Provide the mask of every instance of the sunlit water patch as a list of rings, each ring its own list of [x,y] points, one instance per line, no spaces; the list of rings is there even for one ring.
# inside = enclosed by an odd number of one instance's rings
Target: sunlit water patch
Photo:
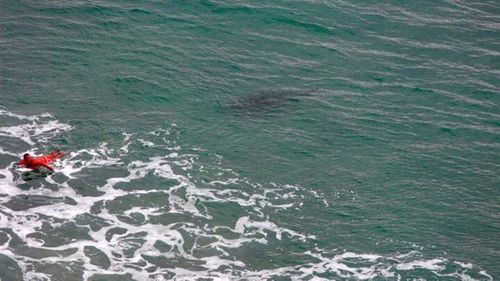
[[[280,215],[286,212],[299,214],[307,198],[313,198],[326,208],[331,206],[321,192],[292,184],[262,183],[243,177],[223,164],[222,157],[203,149],[178,142],[178,125],[170,124],[150,132],[124,132],[120,141],[68,152],[67,157],[56,163],[57,173],[50,177],[31,182],[23,182],[14,164],[18,156],[27,151],[37,154],[45,152],[39,149],[54,139],[79,129],[56,119],[50,114],[28,117],[1,109],[0,116],[4,122],[0,130],[3,144],[24,143],[27,149],[22,150],[12,145],[1,146],[0,194],[0,277],[4,280],[109,280],[116,278],[127,280],[260,280],[284,278],[284,280],[379,279],[399,280],[421,276],[431,279],[439,278],[481,280],[492,280],[488,273],[473,264],[444,257],[426,258],[419,250],[388,255],[373,253],[355,253],[346,249],[329,249],[321,246],[323,237],[295,229],[281,220]],[[209,158],[208,162],[199,158]]]

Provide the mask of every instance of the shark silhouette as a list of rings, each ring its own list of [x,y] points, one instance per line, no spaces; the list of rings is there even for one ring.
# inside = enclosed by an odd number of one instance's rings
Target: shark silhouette
[[[304,97],[311,96],[317,89],[303,91],[295,90],[288,90],[280,90],[262,91],[255,95],[250,95],[238,98],[232,102],[229,106],[231,109],[241,111],[255,111],[268,110],[274,108],[286,106],[288,104],[296,102],[300,102],[301,98]]]

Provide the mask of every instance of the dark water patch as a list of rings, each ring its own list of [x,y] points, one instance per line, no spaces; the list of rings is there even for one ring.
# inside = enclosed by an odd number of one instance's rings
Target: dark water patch
[[[76,205],[76,201],[71,198],[67,197],[63,198],[33,195],[20,195],[13,197],[6,203],[4,205],[12,210],[17,211],[23,211],[27,210],[31,208],[35,208],[40,206],[49,205],[57,203],[63,203],[71,205]]]
[[[76,184],[74,185],[70,183],[70,187],[79,186],[79,189],[86,187],[90,188],[92,190],[96,188],[96,186],[104,186],[109,178],[119,178],[127,176],[129,173],[126,168],[121,166],[120,164],[97,168],[84,168],[79,172],[75,174],[76,178],[70,180]],[[76,167],[80,166],[78,164],[84,165],[90,161],[94,155],[86,155],[88,156],[83,156],[79,162],[77,162]]]
[[[76,225],[79,226],[86,226],[90,228],[94,232],[98,231],[104,227],[106,227],[111,226],[110,222],[98,216],[86,213],[85,214],[81,214],[76,216],[74,220]]]
[[[197,271],[202,271],[207,269],[201,265],[204,263],[193,260],[189,260],[183,257],[179,256],[172,258],[168,258],[161,256],[151,256],[143,253],[142,257],[148,262],[160,268],[176,268],[180,267],[184,268],[188,270]]]
[[[10,155],[0,154],[0,167],[6,167],[12,164],[13,163],[17,163],[20,159],[20,157],[16,157],[12,155]]]
[[[127,273],[128,274],[95,274],[88,278],[90,279],[87,280],[92,281],[138,281],[134,279],[133,279],[131,274]]]
[[[131,214],[127,216],[121,215],[117,215],[118,220],[120,220],[120,221],[130,225],[136,225],[136,226],[145,224],[146,222],[147,224],[146,218],[143,214],[136,212],[132,212],[134,213],[129,213]]]
[[[155,248],[162,253],[166,253],[170,252],[173,248],[171,245],[164,243],[166,242],[160,241],[156,241],[154,245]]]
[[[127,191],[140,190],[167,190],[172,187],[180,183],[176,180],[172,179],[163,179],[159,178],[151,173],[151,174],[147,175],[142,179],[129,182],[125,182],[116,184],[114,188]]]
[[[128,245],[128,247],[122,251],[125,258],[133,258],[137,250],[141,248],[142,246],[146,241],[147,240],[136,238],[125,238],[121,239],[122,244],[123,243],[127,243]]]
[[[264,245],[254,242],[250,242],[240,247],[233,249],[229,249],[228,252],[233,256],[244,262],[245,262],[245,267],[253,271],[256,271],[268,269],[276,269],[284,264],[293,265],[303,264],[310,258],[296,254],[301,252],[301,249],[295,248],[297,244],[286,242],[289,238],[283,238],[284,243],[275,243],[275,241],[269,243],[269,245]],[[271,240],[275,240],[271,233],[268,238]]]
[[[0,255],[0,267],[1,277],[6,279],[4,280],[18,281],[22,281],[24,276],[23,273],[16,262],[10,258],[6,256],[2,255]]]
[[[233,110],[252,112],[282,107],[288,105],[295,103],[301,102],[304,97],[308,97],[313,96],[317,89],[311,90],[267,90],[261,91],[255,95],[249,95],[241,97],[237,99],[232,103],[228,106]]]
[[[59,257],[63,256],[64,257],[69,256],[74,254],[79,250],[75,248],[62,250],[49,250],[41,248],[31,247],[25,246],[21,246],[16,248],[15,249],[15,253],[21,256],[23,256],[35,259],[41,259],[51,257]]]
[[[91,196],[96,197],[100,196],[104,194],[104,192],[98,190],[96,185],[92,181],[83,179],[77,179],[71,179],[67,182],[75,192],[80,195],[85,196]]]
[[[115,227],[110,229],[106,232],[105,237],[107,241],[111,241],[112,238],[113,240],[113,236],[118,235],[120,236],[127,233],[128,231],[127,229],[120,227]]]
[[[90,258],[90,264],[92,264],[100,267],[104,269],[108,269],[111,265],[109,260],[106,254],[105,254],[100,250],[93,246],[85,246],[84,248],[84,252],[87,257]]]
[[[44,273],[51,277],[51,281],[65,281],[70,280],[79,281],[83,281],[83,262],[69,262],[65,263],[57,262],[53,263],[49,262],[36,262],[33,269],[37,272]]]
[[[246,214],[246,211],[239,204],[233,203],[217,203],[213,202],[213,203],[207,202],[209,203],[204,203],[206,210],[211,214],[212,218],[211,223],[218,225],[225,225],[229,227],[233,227],[236,223],[238,219]]]
[[[39,259],[49,257],[65,256],[69,256],[77,252],[79,250],[75,248],[70,248],[62,250],[57,250],[41,248],[28,246],[26,242],[24,241],[10,229],[2,229],[10,238],[9,247],[18,255],[27,257],[35,259]]]
[[[168,206],[166,206],[165,202],[168,202],[168,195],[164,193],[160,192],[152,192],[147,194],[130,194],[113,199],[105,202],[106,209],[111,213],[116,214],[122,214],[124,210],[127,210],[133,207],[154,208],[159,208],[159,212],[164,212],[168,211]]]
[[[207,223],[207,220],[199,217],[196,217],[191,214],[185,213],[186,214],[180,213],[168,213],[170,214],[165,213],[165,214],[154,215],[150,215],[149,218],[149,222],[153,224],[168,225],[173,224],[177,224],[175,223],[181,224],[185,222],[190,222],[198,224]]]
[[[82,240],[93,240],[91,236],[89,236],[87,227],[81,227],[77,226],[74,222],[68,222],[56,227],[47,226],[47,228],[39,232],[31,233],[26,236],[35,239],[42,240],[45,247],[56,247],[66,245],[72,242]]]
[[[0,230],[0,246],[3,245],[9,241],[9,237],[5,232],[1,232]]]

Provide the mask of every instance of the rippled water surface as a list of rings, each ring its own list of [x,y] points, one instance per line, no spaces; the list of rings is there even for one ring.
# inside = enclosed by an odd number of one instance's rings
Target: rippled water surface
[[[494,1],[172,1],[25,1],[0,0],[0,280],[436,280],[496,280],[500,275],[500,5]],[[56,166],[57,173],[49,177],[25,182],[14,164],[23,153],[44,154],[56,149],[69,152]]]

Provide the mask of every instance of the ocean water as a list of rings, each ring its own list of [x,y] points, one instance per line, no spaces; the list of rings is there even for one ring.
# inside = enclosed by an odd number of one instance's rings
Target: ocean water
[[[500,7],[494,0],[378,1],[309,0],[277,1],[216,0],[206,1],[62,1],[0,0],[0,280],[375,280],[497,280],[500,276]],[[15,164],[23,153],[44,154],[56,149],[69,153],[55,165],[57,173],[49,177],[25,182]]]

